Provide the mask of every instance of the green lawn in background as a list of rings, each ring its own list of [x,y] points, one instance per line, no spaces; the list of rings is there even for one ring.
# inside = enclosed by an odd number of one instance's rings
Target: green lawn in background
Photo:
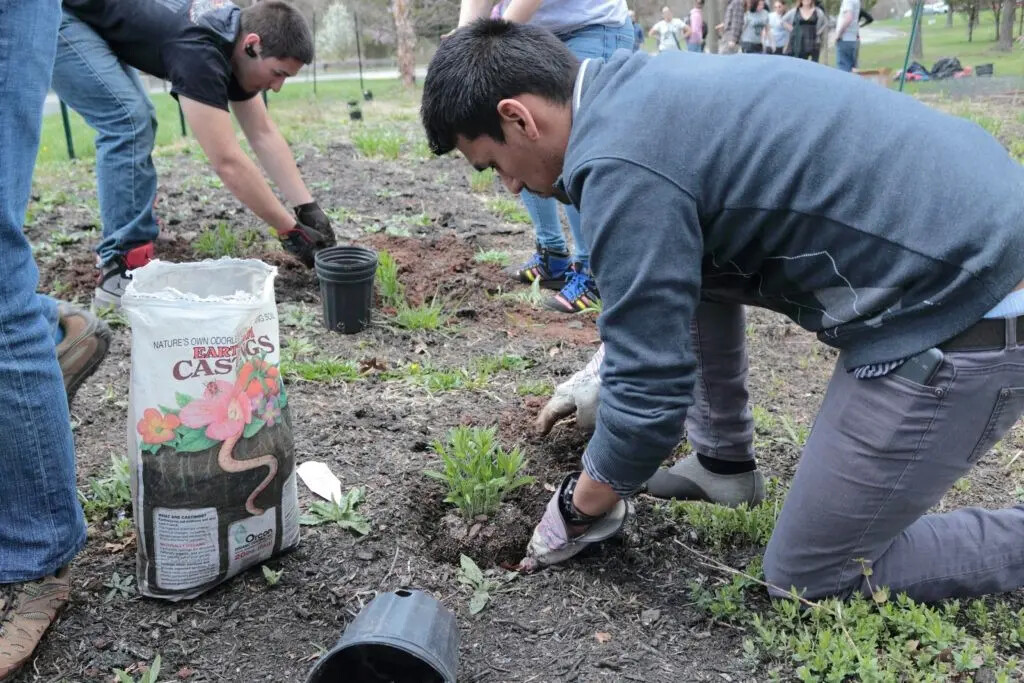
[[[967,30],[966,17],[958,13],[954,18],[954,26],[947,28],[945,15],[923,15],[922,20],[922,33],[924,58],[919,61],[929,70],[940,57],[957,57],[964,66],[992,63],[995,69],[994,76],[1024,76],[1024,46],[1015,43],[1012,53],[996,52],[994,14],[988,11],[980,14],[980,24],[974,28],[973,42],[967,42]],[[902,68],[910,33],[911,19],[896,18],[877,21],[871,26],[902,32],[900,36],[881,42],[861,45],[859,68],[866,69],[888,67],[895,73]],[[830,58],[834,63],[834,51],[830,51]]]
[[[315,98],[312,83],[305,82],[286,83],[279,93],[267,93],[271,115],[287,135],[290,121],[300,114],[308,114],[310,107],[315,108],[341,104],[352,99],[362,100],[358,81],[340,80],[319,82]],[[157,113],[158,125],[156,144],[157,148],[178,142],[182,140],[177,103],[168,94],[157,93],[150,96]],[[68,155],[60,112],[44,116],[40,148],[36,163],[44,163],[67,160]],[[75,153],[77,158],[91,158],[95,156],[94,133],[77,114],[69,110]],[[373,80],[365,82],[366,88],[372,91],[375,98],[390,99],[405,97],[399,80]]]

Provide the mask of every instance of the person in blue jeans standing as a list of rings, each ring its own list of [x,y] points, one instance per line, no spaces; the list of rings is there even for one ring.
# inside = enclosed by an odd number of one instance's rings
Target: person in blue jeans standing
[[[187,122],[218,176],[239,200],[274,229],[284,248],[311,268],[315,250],[336,243],[330,222],[305,186],[286,141],[271,120],[259,94],[260,90],[279,90],[284,81],[313,59],[312,33],[302,14],[287,2],[268,0],[242,10],[227,0],[133,0],[64,0],[53,75],[53,88],[96,132],[96,169],[103,238],[97,248],[100,272],[93,304],[118,307],[131,270],[146,264],[153,256],[153,241],[160,232],[154,210],[158,180],[151,156],[157,125],[154,110],[136,69],[169,81]],[[261,172],[238,143],[228,110],[233,113],[262,167],[294,209],[294,215],[277,199]]]
[[[836,62],[837,68],[843,71],[850,72],[857,66],[857,56],[859,36],[859,30],[860,0],[842,0],[837,20],[836,37]]]
[[[0,364],[0,478],[0,682],[5,680],[26,663],[40,640],[70,595],[67,565],[85,544],[86,529],[76,492],[75,461],[68,406],[69,397],[98,366],[109,348],[110,330],[91,314],[37,293],[38,272],[29,243],[22,229],[40,135],[43,106],[50,80],[60,14],[60,0],[6,0],[0,7],[0,244]]]
[[[519,281],[529,285],[538,280],[542,287],[559,290],[557,294],[547,299],[544,304],[549,309],[569,313],[579,312],[599,304],[599,293],[590,266],[589,248],[582,235],[580,213],[570,205],[564,205],[573,241],[573,251],[571,256],[562,230],[558,210],[559,202],[551,198],[542,198],[525,189],[520,195],[534,225],[536,237],[536,251],[526,263],[511,270],[510,274]],[[526,23],[547,29],[559,37],[576,57],[607,59],[618,49],[633,50],[635,40],[633,27],[625,0],[504,0],[499,7],[500,16],[509,22]],[[489,15],[491,8],[489,0],[462,0],[459,27]]]

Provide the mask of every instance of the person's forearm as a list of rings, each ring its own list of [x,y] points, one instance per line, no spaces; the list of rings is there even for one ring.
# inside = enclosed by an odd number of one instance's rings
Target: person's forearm
[[[249,140],[250,144],[264,169],[288,201],[295,206],[313,201],[311,194],[302,179],[295,162],[294,157],[287,143],[272,121],[263,133]]]
[[[847,12],[842,17],[837,25],[836,32],[836,41],[841,40],[841,37],[849,27],[851,23],[851,16],[849,12]]]
[[[508,21],[519,23],[528,23],[532,18],[541,4],[541,0],[511,0],[502,17]]]
[[[278,233],[282,233],[294,227],[296,222],[295,218],[276,198],[257,166],[248,156],[241,152],[237,155],[226,159],[215,166],[214,170],[227,188],[246,206],[261,219],[274,228]]]
[[[620,496],[607,484],[599,482],[590,477],[586,472],[582,472],[573,494],[573,505],[584,514],[592,516],[600,516],[610,511],[620,500]]]
[[[472,22],[478,19],[487,17],[491,8],[490,0],[461,0],[460,9],[459,26],[463,26]]]

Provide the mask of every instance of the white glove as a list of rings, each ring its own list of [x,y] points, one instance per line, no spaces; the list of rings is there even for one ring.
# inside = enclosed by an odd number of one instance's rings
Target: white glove
[[[552,397],[545,405],[538,416],[534,426],[541,435],[546,435],[557,421],[575,413],[577,427],[587,432],[591,432],[595,429],[600,387],[600,367],[604,357],[605,348],[602,344],[585,367],[577,372],[566,381],[557,386]]]

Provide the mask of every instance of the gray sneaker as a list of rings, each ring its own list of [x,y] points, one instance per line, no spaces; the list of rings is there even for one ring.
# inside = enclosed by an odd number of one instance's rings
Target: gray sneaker
[[[646,492],[652,496],[665,499],[692,500],[711,502],[735,508],[743,502],[753,507],[765,499],[765,479],[759,470],[737,474],[725,475],[712,473],[703,467],[695,456],[689,456],[677,462],[669,468],[660,468],[646,483]]]
[[[121,298],[127,285],[131,281],[130,270],[144,266],[152,260],[154,256],[153,243],[146,243],[130,250],[123,255],[118,256],[106,263],[99,266],[100,272],[97,286],[94,291],[92,311],[112,307],[119,310],[121,304]]]

